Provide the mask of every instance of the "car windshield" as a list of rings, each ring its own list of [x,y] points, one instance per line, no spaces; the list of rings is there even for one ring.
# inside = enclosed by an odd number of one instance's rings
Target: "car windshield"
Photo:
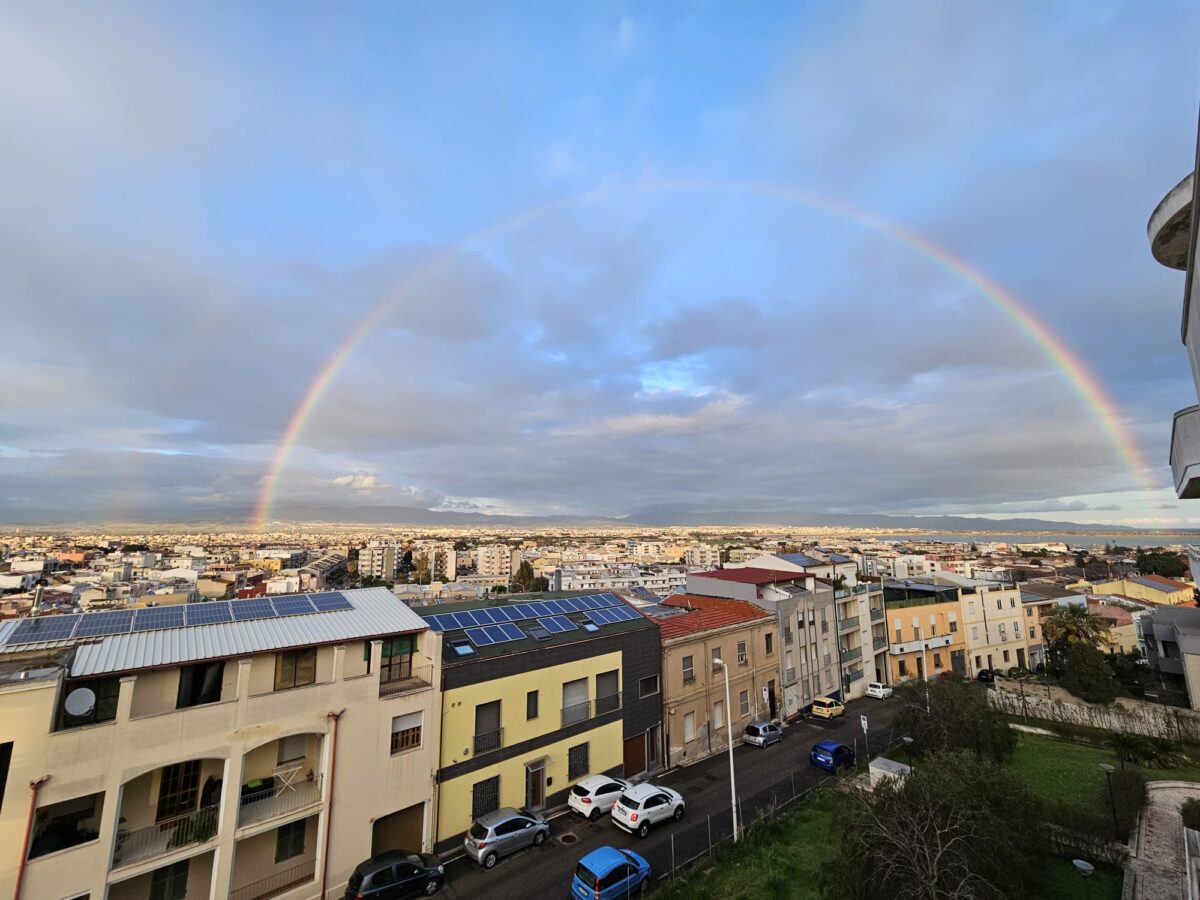
[[[477,822],[472,825],[469,833],[471,837],[477,840],[483,840],[487,835],[488,829]]]
[[[823,750],[817,750],[816,753],[817,758],[826,761],[830,761],[832,758],[831,752]]]
[[[640,802],[625,795],[623,795],[619,800],[620,805],[631,810],[636,810],[640,808]]]
[[[575,877],[584,884],[590,886],[597,886],[599,880],[597,876],[582,863],[577,866]]]
[[[587,788],[577,784],[572,789],[572,794],[579,797],[588,796],[590,792]]]

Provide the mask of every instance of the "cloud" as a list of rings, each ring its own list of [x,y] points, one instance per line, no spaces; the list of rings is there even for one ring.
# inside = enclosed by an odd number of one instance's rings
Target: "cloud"
[[[370,474],[345,474],[329,479],[328,483],[338,487],[347,487],[357,492],[369,493],[390,487],[382,482],[377,476]]]

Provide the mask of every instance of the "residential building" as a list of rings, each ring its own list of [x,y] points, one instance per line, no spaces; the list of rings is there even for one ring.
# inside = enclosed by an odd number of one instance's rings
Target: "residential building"
[[[392,581],[396,576],[399,559],[398,549],[396,545],[382,542],[372,542],[359,549],[358,560],[358,571],[360,578],[368,577],[380,580]]]
[[[684,562],[688,569],[712,569],[721,565],[721,555],[719,546],[711,544],[694,544],[686,548],[684,555]]]
[[[1014,667],[1025,669],[1031,665],[1027,634],[1026,611],[1019,588],[959,576],[946,572],[929,579],[932,583],[957,587],[960,593],[961,626],[967,649],[966,658],[968,677],[976,677],[983,669],[1005,671]]]
[[[1138,621],[1145,647],[1148,664],[1160,672],[1165,682],[1169,682],[1181,692],[1192,709],[1200,709],[1200,609],[1181,607],[1158,607]]]
[[[437,847],[455,848],[474,818],[505,805],[540,810],[562,804],[574,783],[588,774],[634,775],[663,765],[659,626],[612,594],[519,602],[499,600],[447,604],[415,610],[443,637],[442,747],[437,769],[438,818]]]
[[[686,583],[687,566],[644,566],[626,563],[599,564],[563,566],[552,569],[548,578],[552,591],[593,591],[645,589],[662,598],[683,589]]]
[[[23,897],[83,897],[137,900],[150,896],[252,900],[270,895],[288,900],[343,893],[352,868],[374,852],[395,848],[430,849],[435,820],[430,787],[437,760],[440,636],[383,588],[302,597],[233,601],[0,622],[0,787],[6,794],[0,817],[0,892],[11,896],[20,876]]]
[[[1137,625],[1137,619],[1149,614],[1148,610],[1135,607],[1107,597],[1090,597],[1086,598],[1088,610],[1109,622],[1108,636],[1109,644],[1107,648],[1110,653],[1128,654],[1136,650],[1144,654],[1144,646]]]
[[[1195,605],[1195,594],[1193,585],[1157,575],[1156,574],[1130,576],[1112,581],[1097,583],[1091,587],[1090,592],[1098,595],[1109,594],[1123,595],[1134,599],[1172,606],[1184,605],[1188,606]]]
[[[1029,656],[1029,669],[1035,669],[1048,663],[1046,644],[1043,629],[1043,619],[1056,607],[1069,604],[1082,605],[1086,603],[1086,597],[1076,592],[1048,582],[1024,582],[1019,585],[1021,601],[1025,611],[1025,620],[1024,625]]]
[[[671,767],[688,764],[725,750],[730,738],[739,743],[746,724],[768,716],[766,686],[778,673],[777,653],[766,654],[766,646],[778,644],[776,618],[761,607],[744,601],[679,593],[663,602],[668,614],[658,619],[662,643],[662,702],[664,711],[668,763]],[[728,667],[728,703],[727,709],[725,673],[713,662],[720,658]]]
[[[520,564],[520,551],[502,544],[480,546],[475,550],[477,574],[481,576],[493,576],[505,583]],[[514,564],[514,555],[516,560]]]
[[[888,656],[890,668],[889,682],[895,683],[924,678],[933,678],[947,671],[967,677],[966,644],[961,626],[963,617],[957,586],[910,580],[885,583],[884,594],[886,619],[890,630]]]

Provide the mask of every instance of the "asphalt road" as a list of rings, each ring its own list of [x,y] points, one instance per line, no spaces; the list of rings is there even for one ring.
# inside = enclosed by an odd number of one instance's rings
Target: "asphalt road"
[[[706,850],[710,832],[714,842],[731,834],[728,753],[720,754],[653,780],[683,794],[687,812],[682,822],[661,824],[644,840],[626,833],[605,817],[593,824],[570,812],[551,819],[551,838],[540,848],[530,848],[502,859],[488,872],[464,856],[447,864],[447,883],[440,895],[451,898],[567,898],[577,861],[592,850],[605,845],[634,850],[649,860],[655,880],[671,868],[672,852],[678,864]],[[734,759],[742,817],[750,821],[777,796],[780,801],[817,784],[826,774],[808,764],[808,756],[813,744],[825,738],[856,746],[863,757],[863,736],[859,715],[868,715],[870,747],[878,749],[890,740],[898,706],[894,701],[862,699],[850,702],[845,717],[834,722],[810,720],[786,728],[784,741],[765,749],[747,746],[735,746]]]

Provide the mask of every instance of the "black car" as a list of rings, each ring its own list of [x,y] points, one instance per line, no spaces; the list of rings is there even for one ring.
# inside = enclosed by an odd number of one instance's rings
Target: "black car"
[[[359,864],[350,876],[345,897],[349,900],[405,900],[413,897],[434,895],[445,883],[444,868],[437,856],[427,853],[418,853],[402,850],[396,850],[383,853]]]

